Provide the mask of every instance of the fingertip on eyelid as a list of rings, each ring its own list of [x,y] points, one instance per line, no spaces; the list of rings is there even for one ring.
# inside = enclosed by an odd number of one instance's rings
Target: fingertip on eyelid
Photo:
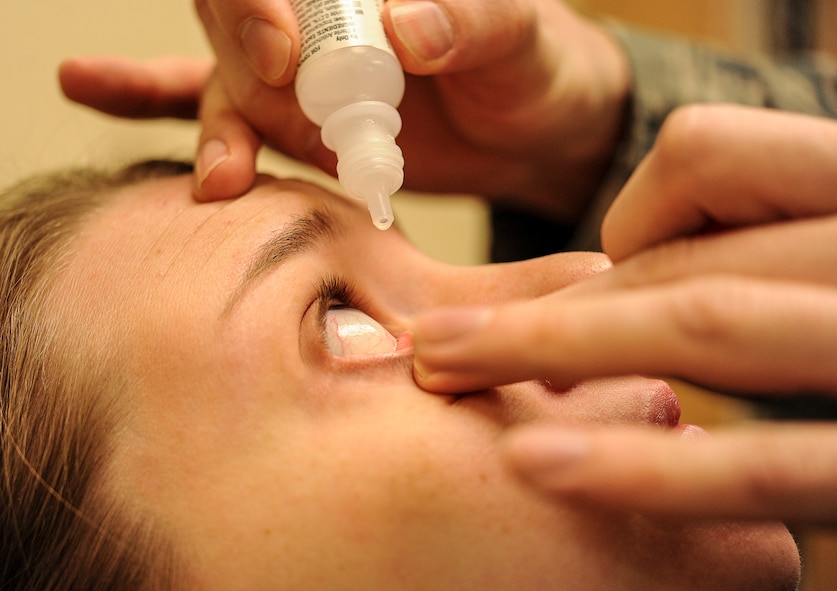
[[[413,347],[413,335],[411,331],[407,331],[398,336],[395,351],[400,352],[412,349]]]

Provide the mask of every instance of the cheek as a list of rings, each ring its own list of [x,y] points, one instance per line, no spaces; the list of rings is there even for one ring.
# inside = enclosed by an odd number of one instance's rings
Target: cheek
[[[435,588],[471,588],[465,583],[486,578],[481,588],[492,588],[499,579],[508,588],[517,588],[520,580],[557,569],[564,577],[575,571],[584,571],[584,551],[590,536],[584,532],[587,523],[567,509],[525,490],[500,462],[497,447],[498,430],[479,417],[445,408],[437,412],[371,412],[339,425],[329,421],[310,431],[305,448],[313,450],[304,498],[318,509],[305,531],[316,531],[317,549],[352,572],[374,571],[382,575],[409,572],[440,584]]]
[[[448,422],[443,409],[368,407],[360,412],[302,419],[273,433],[273,441],[248,454],[233,481],[238,492],[246,495],[247,503],[227,503],[225,511],[211,512],[225,517],[220,525],[228,539],[237,539],[229,553],[257,538],[264,541],[249,550],[258,555],[259,564],[271,565],[292,588],[309,589],[311,581],[341,587],[333,578],[348,572],[365,588],[397,588],[405,572],[418,580],[433,581],[439,568],[468,553],[480,560],[489,547],[479,548],[497,540],[498,517],[515,515],[514,503],[496,497],[501,472],[490,447],[493,434],[482,427]],[[227,494],[225,499],[241,499],[241,495]]]
[[[358,403],[340,413],[330,413],[311,423],[305,446],[319,466],[319,494],[333,502],[349,527],[390,527],[404,528],[406,524],[444,514],[447,520],[458,505],[456,491],[466,489],[473,482],[485,482],[498,478],[499,465],[494,456],[494,433],[480,422],[454,422],[441,406],[404,403],[400,406],[375,403]],[[394,390],[385,395],[395,398],[409,395]],[[342,483],[340,487],[333,487],[334,482]]]
[[[531,499],[502,465],[497,448],[498,429],[476,415],[458,414],[447,408],[411,408],[406,404],[404,409],[371,409],[323,421],[311,429],[305,448],[310,450],[317,467],[309,473],[311,488],[309,498],[316,497],[322,512],[321,517],[333,529],[332,534],[351,546],[365,545],[384,550],[391,558],[415,556],[418,551],[427,561],[496,543],[499,529],[510,530],[515,521],[530,521]]]

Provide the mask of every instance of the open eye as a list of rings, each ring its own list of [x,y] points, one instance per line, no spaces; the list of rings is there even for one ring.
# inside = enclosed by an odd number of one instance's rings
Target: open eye
[[[333,307],[326,311],[324,322],[324,331],[326,343],[330,352],[335,356],[342,357],[385,354],[395,352],[398,340],[376,321],[361,311],[352,308],[342,307]]]

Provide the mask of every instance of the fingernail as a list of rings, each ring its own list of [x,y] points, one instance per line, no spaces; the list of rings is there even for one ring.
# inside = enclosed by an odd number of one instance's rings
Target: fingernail
[[[202,186],[209,174],[222,163],[228,159],[230,155],[228,146],[225,142],[219,139],[213,139],[206,142],[201,149],[196,165],[195,173],[197,178],[198,187]]]
[[[291,40],[285,33],[267,21],[259,18],[251,18],[244,23],[240,30],[240,43],[251,64],[261,78],[269,82],[273,82],[277,80],[284,74],[288,67],[291,50]]]
[[[436,343],[453,340],[478,330],[486,326],[494,316],[494,311],[489,308],[469,308],[461,307],[436,310],[426,313],[417,319],[414,328],[414,335],[416,339],[429,343]]]
[[[421,61],[431,61],[441,58],[453,48],[455,40],[454,31],[452,24],[444,10],[435,3],[430,1],[420,1],[397,6],[391,10],[392,24],[397,37],[413,55]]]
[[[414,381],[419,384],[423,383],[429,374],[429,373],[421,362],[416,358],[414,358],[413,367],[413,375]]]
[[[512,435],[506,443],[506,455],[513,467],[522,475],[539,483],[556,485],[564,470],[580,462],[589,455],[589,443],[584,434],[552,428],[527,428]]]

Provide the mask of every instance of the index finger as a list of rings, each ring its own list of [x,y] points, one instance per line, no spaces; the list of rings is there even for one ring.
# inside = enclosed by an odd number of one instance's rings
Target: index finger
[[[202,91],[209,78],[213,65],[210,60],[201,58],[180,58],[166,57],[145,61],[112,56],[73,57],[62,62],[59,68],[59,80],[63,91],[68,98],[76,102],[118,117],[141,118],[173,117],[191,119],[196,117]]]
[[[695,435],[698,429],[691,427],[672,432],[636,428],[578,431],[570,431],[542,426],[522,429],[510,437],[505,448],[508,463],[519,475],[544,493],[596,503],[623,510],[636,510],[650,514],[720,518],[773,519],[800,522],[837,525],[837,426],[812,424],[782,425],[758,424],[705,436]]]
[[[735,106],[692,106],[676,111],[665,123],[654,148],[635,172],[613,204],[602,225],[602,241],[606,252],[617,262],[639,251],[677,237],[692,235],[716,226],[740,226],[837,212],[834,190],[837,185],[837,123],[814,117]]]

